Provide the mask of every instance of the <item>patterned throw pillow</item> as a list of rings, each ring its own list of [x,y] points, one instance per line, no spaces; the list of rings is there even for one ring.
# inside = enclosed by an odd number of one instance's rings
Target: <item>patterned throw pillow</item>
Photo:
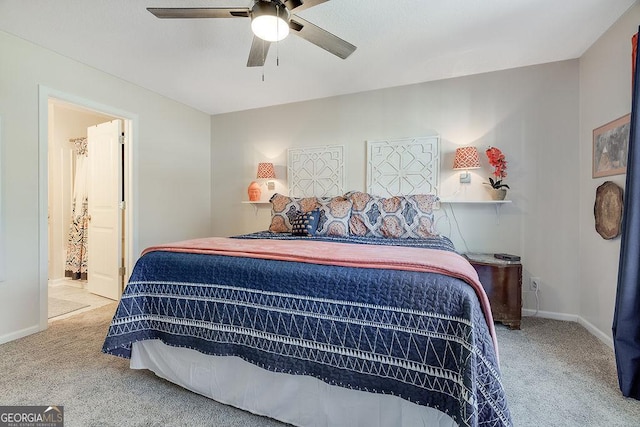
[[[319,205],[317,197],[303,198],[294,198],[276,193],[271,197],[272,208],[271,223],[269,227],[269,231],[277,233],[292,233],[292,221],[299,212],[305,213],[316,209]]]
[[[361,236],[372,235],[371,230],[375,228],[375,224],[379,213],[377,209],[377,204],[373,204],[374,197],[366,193],[356,191],[345,194],[352,202],[352,214],[349,225],[350,227],[350,232],[352,235]],[[364,215],[366,211],[369,211],[369,216]]]
[[[398,196],[387,198],[382,198],[361,192],[351,192],[346,195],[353,202],[352,215],[349,223],[350,233],[357,236],[399,238],[425,238],[439,235],[435,229],[433,205],[439,199],[434,195],[426,195]]]
[[[341,196],[330,198],[323,198],[319,200],[320,205],[319,209],[320,217],[317,229],[317,235],[322,236],[336,236],[345,237],[349,235],[349,220],[351,216],[352,206],[352,202],[348,199]]]
[[[411,232],[413,236],[424,238],[440,236],[435,227],[433,207],[440,199],[434,194],[419,194],[415,195],[405,196],[406,204],[403,212],[406,222],[406,226]]]
[[[296,216],[292,221],[292,234],[298,236],[314,236],[316,233],[320,215],[318,208],[314,210],[306,213],[299,212]]]

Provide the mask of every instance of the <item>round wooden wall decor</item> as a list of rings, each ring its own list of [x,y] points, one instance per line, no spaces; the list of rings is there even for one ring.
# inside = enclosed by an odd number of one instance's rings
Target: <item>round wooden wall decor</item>
[[[595,226],[596,231],[605,239],[613,239],[621,234],[621,224],[623,208],[623,189],[611,181],[606,181],[596,189],[596,197],[594,206]]]

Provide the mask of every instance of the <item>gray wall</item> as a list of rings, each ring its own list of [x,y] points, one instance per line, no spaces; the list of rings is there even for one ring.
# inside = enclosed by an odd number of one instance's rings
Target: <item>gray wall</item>
[[[0,343],[37,331],[40,323],[40,299],[42,288],[46,289],[46,272],[39,272],[41,246],[47,248],[47,242],[39,241],[41,218],[46,212],[39,211],[39,200],[46,188],[39,188],[39,85],[136,115],[137,187],[136,201],[138,224],[134,243],[137,251],[152,244],[210,234],[210,153],[211,147],[210,116],[136,86],[0,31],[0,91],[2,210],[0,217],[4,231],[0,237],[5,249],[3,256],[5,269],[0,287]]]
[[[597,187],[606,181],[612,181],[624,188],[626,175],[621,175],[592,179],[592,130],[626,114],[631,111],[631,39],[633,34],[637,32],[640,21],[640,5],[635,5],[580,58],[580,177],[579,181],[580,207],[579,211],[580,233],[580,243],[577,249],[580,257],[580,282],[579,293],[575,296],[581,300],[581,314],[587,325],[598,331],[610,342],[617,279],[620,239],[604,240],[595,230],[593,207]]]
[[[272,160],[277,166],[279,190],[286,191],[286,149],[292,147],[344,144],[347,169],[347,189],[365,190],[365,141],[420,136],[435,130],[442,138],[442,197],[463,191],[471,198],[483,197],[483,183],[489,175],[488,164],[483,154],[484,169],[474,172],[472,184],[460,190],[456,173],[450,169],[456,146],[472,144],[483,150],[490,145],[499,147],[507,155],[511,204],[503,207],[498,219],[492,205],[455,205],[455,215],[470,252],[510,252],[522,255],[527,279],[530,275],[542,278],[541,309],[550,313],[578,315],[579,301],[575,296],[578,289],[578,257],[575,248],[578,241],[578,163],[567,159],[576,159],[578,144],[578,60],[567,61],[427,83],[214,116],[212,120],[212,229],[214,234],[223,236],[265,229],[269,226],[269,207],[252,208],[239,202],[247,200],[246,187],[255,176],[258,161]],[[450,237],[461,251],[467,250],[449,212],[450,225],[445,218],[439,222],[439,229]],[[525,293],[525,307],[536,308],[533,295]]]

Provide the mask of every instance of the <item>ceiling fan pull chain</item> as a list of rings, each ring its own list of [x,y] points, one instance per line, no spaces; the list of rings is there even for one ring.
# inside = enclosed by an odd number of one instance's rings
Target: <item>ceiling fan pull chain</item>
[[[276,23],[276,36],[277,34],[276,41],[276,65],[279,66],[279,39],[280,41],[279,32],[279,25],[277,20]],[[279,20],[280,17],[279,12],[280,12],[280,8],[279,4],[276,4],[276,16]]]
[[[265,41],[261,41],[262,51],[262,59],[263,57],[262,64],[262,82],[266,81],[265,80],[265,72],[264,74],[266,58],[265,51]]]

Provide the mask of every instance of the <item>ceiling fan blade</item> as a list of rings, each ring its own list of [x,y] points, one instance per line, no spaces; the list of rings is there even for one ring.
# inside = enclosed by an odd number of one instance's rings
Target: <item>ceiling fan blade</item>
[[[288,10],[292,12],[298,12],[315,6],[329,1],[330,0],[285,0],[284,3]]]
[[[206,18],[226,18],[249,17],[250,8],[147,8],[147,10],[158,18],[165,19],[183,19]]]
[[[290,28],[293,33],[314,44],[339,57],[345,59],[355,51],[357,47],[350,43],[303,19],[297,16],[292,16],[289,23]]]
[[[271,43],[260,38],[254,35],[251,47],[247,64],[247,67],[256,67],[263,66]]]

